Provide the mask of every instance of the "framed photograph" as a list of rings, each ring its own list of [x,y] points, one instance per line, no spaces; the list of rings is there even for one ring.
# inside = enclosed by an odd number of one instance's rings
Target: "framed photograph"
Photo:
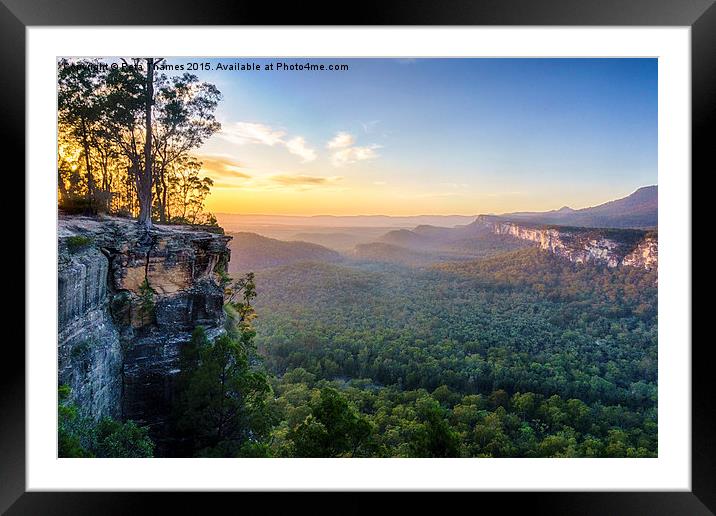
[[[8,153],[24,148],[26,201],[25,350],[4,364],[1,506],[8,514],[125,513],[157,492],[408,491],[495,493],[512,509],[524,503],[539,514],[712,514],[716,505],[711,388],[703,343],[691,344],[692,169],[714,165],[707,129],[714,124],[716,6],[709,0],[679,6],[668,2],[505,2],[456,2],[448,7],[383,3],[341,23],[309,6],[277,13],[245,4],[193,6],[143,4],[124,11],[76,0],[61,5],[2,0],[3,97]]]

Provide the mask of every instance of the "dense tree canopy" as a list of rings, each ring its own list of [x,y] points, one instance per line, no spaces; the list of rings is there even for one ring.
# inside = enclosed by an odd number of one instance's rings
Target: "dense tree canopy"
[[[193,453],[289,457],[641,457],[657,455],[656,273],[630,268],[613,269],[571,263],[535,249],[526,249],[495,257],[422,269],[362,262],[294,264],[247,275],[228,289],[233,301],[227,309],[233,330],[209,344],[200,330],[195,337],[205,356],[188,351],[199,365],[186,392],[195,404],[184,409],[202,443]],[[222,368],[216,364],[239,366],[234,397],[223,408],[244,418],[232,431],[244,429],[235,446],[223,442],[214,416],[222,414],[215,407]],[[260,403],[238,407],[239,394],[256,396]],[[232,349],[253,350],[256,341],[259,353],[248,352],[246,360],[234,358]]]
[[[365,263],[323,264],[305,263],[248,274],[238,280],[221,279],[227,295],[225,332],[212,339],[198,326],[190,343],[182,347],[171,437],[173,455],[237,457],[650,457],[658,454],[655,272],[576,265],[537,250],[527,249],[500,257],[421,270]],[[110,420],[94,421],[81,417],[61,390],[59,439],[61,456],[150,456],[154,448],[145,428]]]
[[[657,333],[655,273],[635,269],[577,265],[532,248],[500,256],[466,263],[446,264],[427,270],[372,264],[298,264],[257,273],[257,343],[269,369],[279,376],[274,380],[275,404],[282,421],[273,434],[278,454],[291,449],[290,441],[309,429],[305,423],[322,388],[334,387],[374,430],[364,441],[363,452],[381,456],[648,456],[656,454]]]

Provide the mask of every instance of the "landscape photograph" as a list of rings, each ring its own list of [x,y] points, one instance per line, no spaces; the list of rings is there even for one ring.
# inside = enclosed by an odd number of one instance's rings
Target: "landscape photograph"
[[[57,456],[63,458],[649,458],[658,456],[658,187],[657,58],[308,58],[73,57],[57,60],[57,367]]]

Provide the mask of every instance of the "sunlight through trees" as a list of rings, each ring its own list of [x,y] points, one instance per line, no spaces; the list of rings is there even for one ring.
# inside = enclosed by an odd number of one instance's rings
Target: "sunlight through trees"
[[[187,73],[180,76],[166,76],[157,66],[161,58],[129,59],[110,67],[96,60],[60,60],[58,72],[58,200],[60,209],[67,212],[88,214],[105,213],[138,218],[143,225],[150,226],[151,222],[204,224],[215,223],[214,217],[204,211],[204,202],[213,184],[211,178],[201,176],[201,163],[192,153],[221,128],[214,114],[222,95],[214,85],[199,81],[197,76]]]

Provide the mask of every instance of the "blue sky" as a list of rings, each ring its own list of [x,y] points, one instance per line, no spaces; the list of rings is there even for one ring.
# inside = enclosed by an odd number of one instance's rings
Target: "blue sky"
[[[284,63],[347,64],[349,71],[193,71],[202,79],[216,84],[225,96],[216,113],[224,128],[199,150],[207,173],[217,181],[208,206],[216,212],[302,214],[390,214],[453,213],[468,214],[590,206],[629,194],[638,187],[657,182],[657,59],[259,59],[220,59],[224,63]],[[170,59],[170,63],[187,62],[183,59]],[[220,61],[209,60],[213,69]]]

